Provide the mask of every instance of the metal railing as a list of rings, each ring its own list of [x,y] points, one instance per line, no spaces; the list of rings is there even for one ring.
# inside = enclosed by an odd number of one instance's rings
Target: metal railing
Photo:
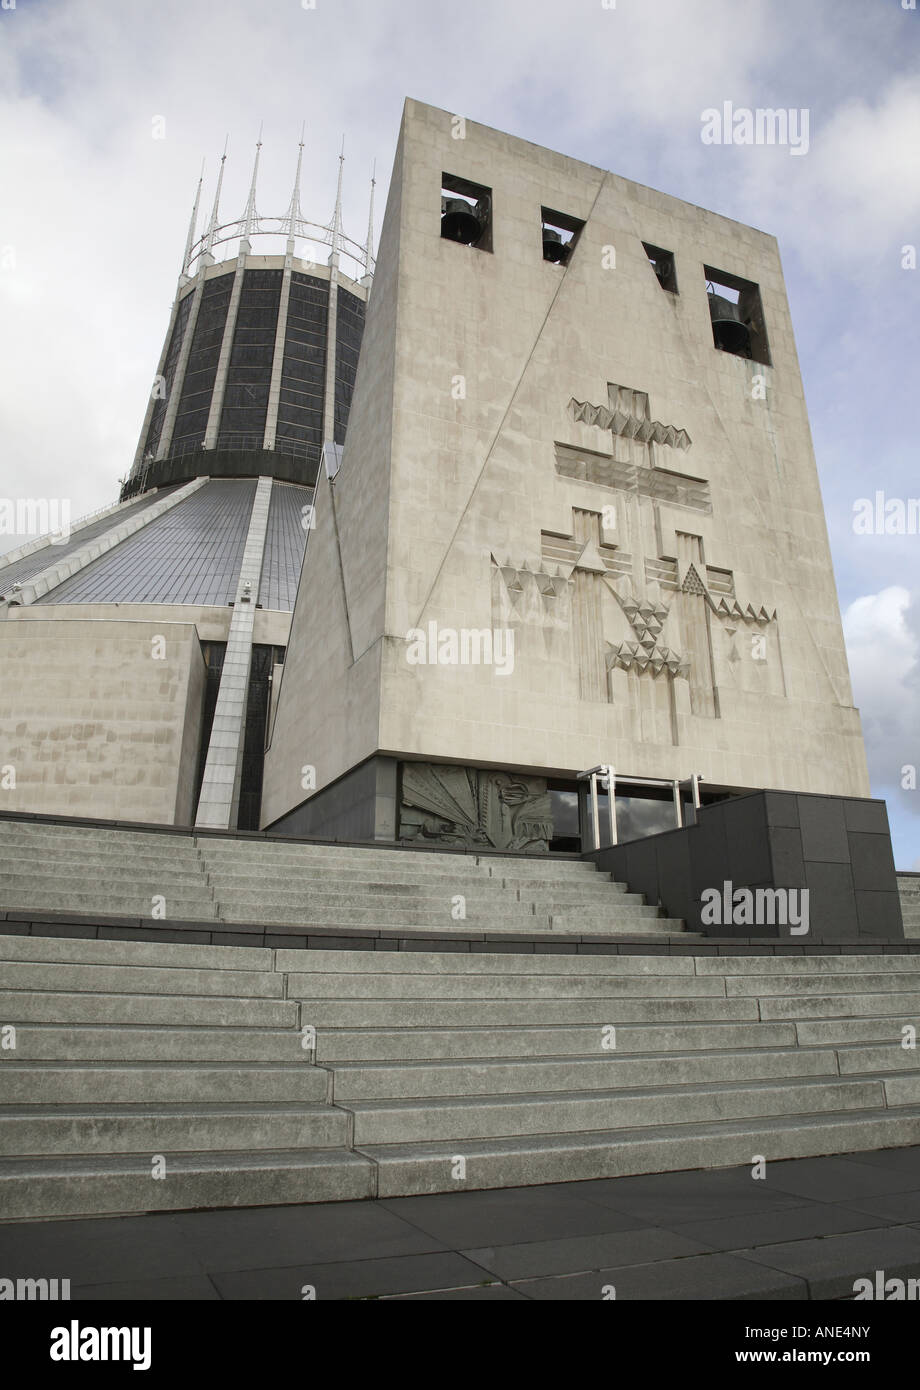
[[[608,814],[610,845],[618,844],[615,801],[617,788],[623,786],[662,789],[671,788],[677,828],[684,827],[683,796],[685,788],[689,793],[695,819],[690,823],[696,825],[701,804],[700,784],[704,779],[702,774],[694,773],[684,779],[663,779],[622,776],[618,778],[612,765],[599,765],[578,774],[577,781],[587,781],[591,820],[592,849],[600,849],[600,830],[598,786],[608,794]]]

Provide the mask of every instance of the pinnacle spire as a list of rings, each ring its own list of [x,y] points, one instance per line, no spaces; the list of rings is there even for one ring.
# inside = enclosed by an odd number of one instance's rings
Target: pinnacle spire
[[[365,273],[368,278],[373,274],[374,256],[374,202],[376,161],[374,161],[372,173],[369,209],[367,239],[365,249]]]
[[[300,204],[300,186],[305,127],[305,122],[302,127],[298,150],[298,154],[294,184],[291,199],[287,210],[281,221],[281,230],[286,231],[288,240],[287,247],[288,252],[292,252],[296,225],[304,220]]]
[[[218,215],[225,161],[226,161],[229,136],[226,135],[224,149],[220,163],[217,185],[204,250],[202,254],[202,262],[206,264],[213,263],[213,256],[212,251],[214,240],[218,226]]]
[[[202,165],[190,220],[180,276],[187,279],[192,248],[194,243],[203,181],[205,163],[202,159]]]
[[[343,133],[341,151],[339,157],[339,165],[336,200],[332,229],[332,252],[328,262],[331,267],[338,268],[339,262],[339,249],[342,226],[342,187],[344,159],[344,135]]]
[[[243,217],[243,231],[239,248],[248,252],[250,248],[249,239],[254,226],[259,220],[255,205],[256,191],[260,154],[262,146],[262,125],[260,124],[259,136],[256,145],[256,150],[249,193]]]

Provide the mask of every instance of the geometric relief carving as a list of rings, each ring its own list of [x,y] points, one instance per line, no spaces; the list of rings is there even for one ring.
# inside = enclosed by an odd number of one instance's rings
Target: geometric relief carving
[[[555,442],[555,466],[558,475],[660,503],[708,514],[712,511],[709,483],[704,479],[656,467],[640,466],[633,462],[618,460],[612,456],[579,449],[573,446]]]
[[[552,650],[553,632],[567,631],[570,621],[570,582],[558,566],[536,565],[532,567],[526,560],[517,565],[509,556],[502,562],[492,553],[491,558],[492,582],[492,620],[494,628],[537,628],[543,632],[548,656]]]
[[[650,419],[649,399],[647,393],[608,383],[608,407],[598,406],[571,398],[569,408],[575,420],[612,432],[614,436],[686,450],[691,447],[691,440],[686,430]]]
[[[677,554],[657,554],[662,538],[660,507],[712,515],[710,487],[707,480],[656,466],[654,447],[688,450],[692,445],[687,431],[652,419],[648,394],[608,382],[608,407],[570,399],[569,411],[577,421],[612,432],[614,453],[603,454],[556,442],[555,463],[557,475],[600,487],[617,500],[611,523],[604,517],[605,503],[594,508],[572,507],[572,533],[541,532],[541,564],[535,569],[492,560],[502,579],[498,596],[493,580],[493,618],[510,610],[512,620],[539,624],[545,630],[564,626],[570,631],[570,655],[583,701],[623,701],[625,688],[620,673],[688,680],[690,713],[704,717],[719,717],[718,679],[772,686],[777,674],[738,668],[741,658],[733,638],[739,621],[763,627],[777,619],[764,608],[743,607],[736,598],[733,571],[704,563],[703,541],[693,524],[676,531]],[[727,651],[715,635],[727,624],[734,624]],[[630,543],[632,554],[620,544],[605,543],[605,530]],[[642,681],[628,698],[646,706]],[[543,607],[526,597],[536,587]],[[609,640],[623,633],[624,619],[630,630],[625,640]],[[784,694],[781,658],[776,663]],[[758,651],[765,645],[759,638],[752,649]],[[779,657],[778,637],[771,640]]]
[[[504,850],[526,850],[546,853],[553,831],[550,799],[545,778],[458,766],[408,762],[401,764],[402,784],[399,818],[399,838],[404,841],[455,845],[470,849],[483,846]]]
[[[616,644],[607,644],[606,663],[608,670],[616,668],[650,673],[654,677],[664,672],[670,676],[686,678],[689,672],[689,663],[681,658],[679,653],[657,641],[670,611],[661,601],[637,600],[631,595],[624,599],[618,592],[616,597],[634,632],[635,640]]]

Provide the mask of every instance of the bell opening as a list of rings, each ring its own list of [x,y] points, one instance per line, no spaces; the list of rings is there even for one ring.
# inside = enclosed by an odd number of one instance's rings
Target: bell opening
[[[491,251],[491,190],[455,176],[442,174],[440,235],[444,239],[480,250]]]
[[[661,288],[671,293],[677,294],[678,290],[675,263],[673,253],[643,242],[643,247]]]
[[[542,251],[544,261],[563,266],[569,261],[584,223],[580,220],[544,207],[541,211],[542,239]]]
[[[714,346],[721,351],[766,365],[771,364],[760,292],[757,285],[730,274],[704,267]]]

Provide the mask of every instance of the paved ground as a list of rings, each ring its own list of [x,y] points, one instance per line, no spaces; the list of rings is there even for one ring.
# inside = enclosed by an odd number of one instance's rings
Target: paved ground
[[[0,1225],[0,1276],[70,1278],[72,1299],[179,1300],[293,1300],[312,1287],[318,1300],[370,1298],[584,1300],[616,1299],[695,1300],[852,1298],[855,1278],[920,1278],[920,1147],[767,1164],[766,1178],[754,1180],[747,1169],[723,1169],[388,1200]]]

